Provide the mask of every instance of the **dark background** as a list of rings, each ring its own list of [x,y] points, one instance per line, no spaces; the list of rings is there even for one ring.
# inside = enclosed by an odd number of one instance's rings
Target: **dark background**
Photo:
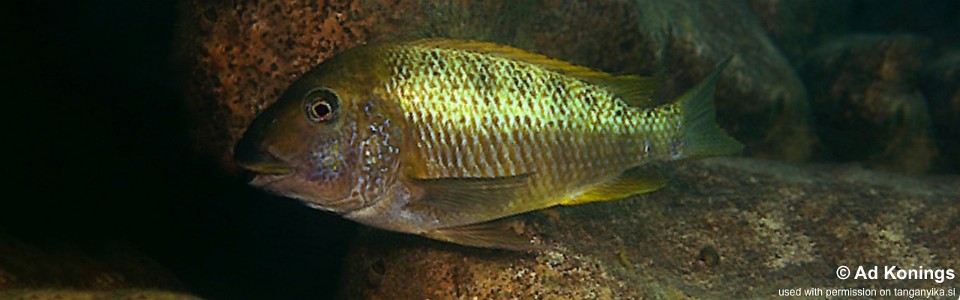
[[[41,251],[80,251],[95,258],[111,260],[102,256],[104,245],[124,243],[157,261],[175,275],[191,293],[207,298],[329,298],[336,290],[340,257],[355,226],[337,216],[310,209],[294,201],[270,196],[246,186],[242,179],[222,175],[211,161],[189,159],[188,130],[180,91],[181,67],[174,61],[176,1],[64,1],[60,3],[6,4],[11,9],[4,9],[4,66],[5,106],[4,148],[15,150],[5,156],[5,175],[15,178],[0,205],[0,231]]]
[[[63,1],[59,3],[3,4],[3,105],[3,159],[7,190],[0,205],[0,233],[42,249],[51,245],[74,244],[93,253],[103,241],[125,242],[157,261],[175,275],[191,293],[208,298],[291,298],[332,296],[336,290],[340,258],[356,226],[333,215],[308,209],[294,201],[266,195],[246,186],[241,179],[222,175],[210,160],[191,161],[180,89],[181,70],[174,60],[176,1]],[[862,1],[849,12],[855,31],[878,32],[914,31],[947,41],[955,30],[941,24],[955,24],[944,11],[956,10],[957,2],[941,1],[909,12],[885,10],[884,1]]]

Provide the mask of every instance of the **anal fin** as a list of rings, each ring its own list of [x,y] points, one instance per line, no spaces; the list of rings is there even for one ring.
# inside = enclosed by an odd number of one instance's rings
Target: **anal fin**
[[[626,198],[634,195],[652,192],[663,187],[667,184],[668,180],[658,171],[647,168],[636,167],[623,172],[620,176],[609,181],[596,186],[577,197],[561,202],[560,205],[575,205],[593,202],[616,200]]]

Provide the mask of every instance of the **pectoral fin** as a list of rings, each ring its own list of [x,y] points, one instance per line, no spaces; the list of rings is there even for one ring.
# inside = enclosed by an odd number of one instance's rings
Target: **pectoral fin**
[[[663,187],[667,184],[667,179],[659,172],[651,170],[642,169],[638,167],[625,171],[618,177],[608,182],[601,184],[574,198],[560,203],[563,205],[575,205],[593,202],[616,200],[626,198],[633,195],[648,193],[659,189]]]
[[[517,176],[486,178],[454,178],[418,179],[414,182],[424,193],[417,204],[422,205],[427,205],[442,212],[445,217],[452,218],[459,218],[458,221],[487,220],[494,219],[515,213],[523,212],[530,209],[523,210],[525,203],[521,203],[519,190],[527,186],[530,179],[531,174],[522,174]]]
[[[543,248],[532,243],[530,239],[522,235],[522,222],[511,220],[496,220],[488,222],[440,229],[425,233],[424,236],[443,241],[469,246],[524,251],[533,251],[542,249]]]

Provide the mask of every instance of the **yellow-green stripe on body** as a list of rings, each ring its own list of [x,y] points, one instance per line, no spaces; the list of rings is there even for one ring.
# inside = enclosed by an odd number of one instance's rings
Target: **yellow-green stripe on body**
[[[234,150],[239,165],[258,174],[251,183],[271,192],[303,201],[316,208],[332,211],[358,222],[383,229],[416,234],[465,245],[528,250],[529,242],[497,219],[555,205],[569,205],[619,199],[653,191],[666,185],[666,180],[637,167],[649,161],[732,154],[743,147],[716,126],[713,93],[719,74],[730,59],[718,65],[712,73],[673,103],[654,107],[649,98],[660,82],[657,78],[629,75],[615,76],[506,46],[476,41],[430,39],[365,46],[347,50],[302,76],[284,92],[283,96],[255,119]]]
[[[387,93],[397,99],[405,118],[410,125],[408,138],[415,139],[416,151],[423,165],[411,166],[417,178],[487,178],[534,174],[524,197],[520,197],[502,211],[530,210],[542,207],[542,201],[560,201],[572,192],[618,175],[622,171],[638,164],[646,156],[661,153],[679,131],[680,113],[674,104],[646,110],[628,106],[603,88],[524,62],[468,51],[430,47],[403,47],[390,50],[388,65],[394,66],[392,80],[387,83]]]

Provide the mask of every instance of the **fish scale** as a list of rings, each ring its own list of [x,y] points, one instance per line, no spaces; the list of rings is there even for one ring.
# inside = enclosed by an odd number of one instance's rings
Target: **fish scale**
[[[389,85],[411,125],[424,134],[413,136],[425,165],[420,178],[445,178],[464,177],[485,178],[514,176],[526,173],[538,174],[527,192],[531,195],[546,193],[559,195],[566,192],[566,188],[615,176],[609,169],[624,169],[639,162],[643,149],[639,147],[618,147],[610,137],[632,132],[641,124],[635,120],[642,115],[637,109],[628,107],[607,91],[522,62],[470,52],[424,46],[392,49],[389,64],[398,66]],[[653,123],[678,123],[681,115],[673,110],[662,110]],[[598,172],[568,172],[588,162],[594,163]],[[650,136],[651,140],[662,145],[673,132],[659,130],[663,137]],[[617,110],[630,113],[619,118],[615,114]],[[442,93],[435,93],[438,86],[444,88]],[[594,173],[611,173],[599,177]],[[656,133],[651,126],[647,132]],[[501,118],[511,122],[500,122]]]
[[[296,80],[277,102],[258,116],[233,151],[239,165],[258,174],[251,184],[281,195],[305,201],[312,207],[332,211],[367,225],[472,246],[524,249],[530,244],[496,219],[556,205],[572,205],[625,198],[662,188],[667,182],[636,167],[648,162],[731,154],[743,148],[716,125],[712,94],[720,72],[729,60],[718,65],[711,74],[673,103],[654,106],[649,97],[660,81],[650,77],[610,75],[509,47],[484,42],[435,39],[365,46],[345,51]]]

